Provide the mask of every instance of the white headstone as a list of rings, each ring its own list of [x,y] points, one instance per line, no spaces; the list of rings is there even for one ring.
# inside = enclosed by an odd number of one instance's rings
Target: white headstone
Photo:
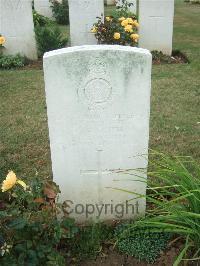
[[[44,16],[52,19],[53,17],[51,6],[51,4],[49,0],[34,0],[34,7],[36,11],[40,14]]]
[[[172,51],[173,24],[174,12],[174,0],[139,0],[139,21],[140,27],[139,33],[140,35],[139,46],[151,50],[155,50],[162,51],[164,54],[171,55]]]
[[[96,45],[67,48],[47,53],[44,57],[44,69],[47,107],[53,174],[54,179],[59,185],[62,193],[60,200],[69,205],[67,209],[77,221],[84,221],[91,218],[103,220],[135,218],[139,215],[143,215],[145,211],[145,199],[134,199],[137,195],[111,189],[116,188],[123,189],[145,195],[146,191],[146,183],[137,177],[128,175],[131,169],[145,169],[148,161],[141,155],[148,154],[150,99],[151,75],[151,55],[148,50],[121,46]],[[146,173],[142,176],[146,179]],[[124,212],[120,215],[122,208]]]
[[[97,17],[101,17],[102,14],[104,14],[104,4],[103,0],[69,0],[69,9],[70,27],[70,31],[71,45],[74,46],[79,45],[83,45],[88,44],[86,45],[96,44],[97,42],[93,33],[91,33],[91,29],[94,23],[97,22]]]
[[[32,8],[32,0],[0,0],[0,32],[6,39],[4,52],[7,54],[15,54],[19,53],[31,59],[37,59],[36,43],[35,38],[33,21]]]
[[[137,0],[127,0],[128,3],[132,4],[129,9],[132,13],[136,14],[137,12]],[[117,2],[117,6],[120,5],[121,7],[122,3],[122,0],[118,0]]]

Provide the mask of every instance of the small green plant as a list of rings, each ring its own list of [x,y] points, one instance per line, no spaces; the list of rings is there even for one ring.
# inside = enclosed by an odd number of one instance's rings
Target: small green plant
[[[94,23],[93,27],[90,31],[95,34],[95,38],[97,39],[99,44],[113,44],[123,45],[136,46],[138,41],[139,37],[138,33],[137,33],[139,25],[138,23],[135,15],[129,11],[129,7],[130,3],[129,4],[127,0],[123,0],[121,6],[118,6],[111,16],[107,16],[103,21],[103,18],[99,17],[97,23]]]
[[[102,249],[102,245],[107,241],[111,241],[114,237],[113,232],[113,228],[107,225],[99,223],[95,224],[93,224],[89,226],[82,227],[79,231],[79,232],[76,236],[71,243],[71,249],[73,256],[77,258],[79,260],[86,259],[91,258],[89,259],[94,259],[100,253]]]
[[[56,0],[51,0],[49,1],[53,4],[51,6],[54,18],[56,19],[56,21],[58,24],[67,25],[69,24],[69,11],[68,0],[62,0],[62,2],[60,2]]]
[[[61,30],[56,26],[54,25],[49,25],[44,27],[36,26],[35,29],[36,39],[37,43],[38,51],[39,56],[41,56],[46,52],[57,49],[64,48],[67,43],[68,39],[63,37]]]
[[[138,221],[131,226],[131,230],[135,231],[139,230],[144,231],[148,230],[153,233],[160,233],[167,232],[173,234],[179,235],[185,242],[184,248],[183,248],[173,265],[179,265],[182,260],[183,259],[187,260],[188,256],[192,260],[197,261],[200,257],[200,167],[191,157],[181,157],[169,156],[159,153],[152,153],[151,156],[150,170],[148,174],[150,182],[148,189],[147,199],[153,208],[154,209],[149,210],[146,218]],[[142,197],[142,195],[137,195]]]
[[[54,265],[65,266],[65,258],[59,249],[59,245],[63,240],[67,240],[73,237],[77,230],[73,220],[65,217],[62,217],[59,221],[57,218],[57,214],[61,211],[59,205],[55,203],[55,199],[58,192],[58,188],[52,181],[42,180],[37,177],[32,180],[28,185],[23,181],[17,178],[14,172],[10,171],[5,179],[2,183],[0,197],[0,265],[4,266],[11,265],[29,265],[38,266],[43,264],[46,265]]]
[[[41,15],[34,10],[33,11],[33,18],[34,26],[37,27],[35,26],[40,26],[42,27],[50,24],[54,22],[52,21],[48,18],[42,15]]]
[[[161,251],[162,251],[166,248],[168,243],[171,236],[169,233],[156,233],[150,232],[147,230],[138,230],[140,231],[131,230],[131,225],[127,224],[122,224],[116,228],[117,247],[120,251],[136,258],[140,261],[144,260],[145,261],[149,263],[154,263],[159,256]]]
[[[26,62],[27,64],[27,59],[24,57],[18,54],[16,55],[4,55],[0,53],[0,69],[4,69],[19,68],[25,66]]]
[[[134,4],[126,0],[120,0],[122,1],[117,0],[116,3],[116,10],[113,11],[112,15],[115,15],[119,17],[132,17],[133,15],[135,16],[135,14],[134,14],[130,11],[130,6],[131,8]]]
[[[0,69],[6,69],[19,68],[24,66],[28,63],[28,59],[26,57],[19,55],[21,54],[11,55],[4,55],[3,50],[5,49],[4,45],[6,42],[6,38],[0,34]]]
[[[189,2],[192,4],[200,4],[200,0],[190,0]]]

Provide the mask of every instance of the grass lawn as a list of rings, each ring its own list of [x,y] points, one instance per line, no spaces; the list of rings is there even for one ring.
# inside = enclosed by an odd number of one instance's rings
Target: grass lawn
[[[152,80],[151,115],[150,130],[150,148],[162,151],[162,152],[183,155],[191,155],[200,162],[200,64],[200,36],[199,32],[200,18],[200,6],[187,4],[182,1],[177,0],[175,10],[174,33],[174,41],[173,48],[178,49],[187,54],[191,64],[167,65],[153,65]],[[4,177],[8,170],[12,169],[20,176],[34,177],[36,173],[43,177],[47,177],[51,176],[51,168],[47,121],[45,99],[43,75],[43,71],[36,69],[26,69],[22,70],[0,71],[0,78],[1,83],[0,94],[1,103],[0,108],[0,177]]]

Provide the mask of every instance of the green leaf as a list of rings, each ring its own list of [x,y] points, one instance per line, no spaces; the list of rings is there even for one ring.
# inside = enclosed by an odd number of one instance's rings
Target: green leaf
[[[173,266],[178,266],[182,260],[187,251],[190,246],[189,244],[186,244],[184,248],[176,259],[176,260],[173,264]]]
[[[27,245],[27,249],[30,249],[33,245],[31,240],[27,240],[26,245]]]
[[[25,255],[24,253],[21,253],[18,258],[18,264],[20,265],[24,265]]]
[[[0,211],[0,217],[4,218],[5,217],[9,216],[8,212],[6,211]]]
[[[14,220],[9,223],[8,226],[9,227],[13,229],[20,230],[18,229],[23,229],[26,225],[26,220],[23,218],[18,218]]]

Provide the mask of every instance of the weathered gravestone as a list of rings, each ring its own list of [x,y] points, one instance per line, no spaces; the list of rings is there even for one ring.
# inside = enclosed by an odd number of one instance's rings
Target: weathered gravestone
[[[37,59],[36,44],[34,30],[32,11],[32,0],[0,0],[0,32],[6,39],[5,48],[4,50],[5,54],[15,54],[19,53],[31,59]]]
[[[151,50],[155,50],[162,51],[164,54],[171,55],[172,51],[173,24],[174,12],[174,0],[139,0],[139,22],[140,26],[139,31],[140,37],[139,42],[139,46]]]
[[[140,155],[148,154],[151,72],[151,54],[146,50],[137,48],[118,46],[96,46],[83,46],[63,49],[46,53],[44,57],[44,65],[45,81],[52,164],[54,180],[59,184],[62,193],[60,200],[66,201],[67,211],[79,221],[84,221],[90,218],[104,220],[133,218],[143,214],[145,210],[145,198],[126,201],[138,197],[135,195],[110,188],[121,188],[141,194],[146,194],[146,183],[137,177],[128,175],[130,169],[147,168],[147,160]],[[146,173],[142,176],[146,179]]]
[[[40,14],[44,16],[52,19],[53,17],[51,6],[51,4],[49,0],[34,0],[34,7],[36,11]]]
[[[96,44],[97,42],[93,33],[91,33],[91,29],[94,23],[97,22],[97,17],[101,17],[102,14],[104,14],[104,4],[103,0],[69,0],[69,7],[70,29],[70,34],[71,44],[72,46],[89,44],[87,45]]]

